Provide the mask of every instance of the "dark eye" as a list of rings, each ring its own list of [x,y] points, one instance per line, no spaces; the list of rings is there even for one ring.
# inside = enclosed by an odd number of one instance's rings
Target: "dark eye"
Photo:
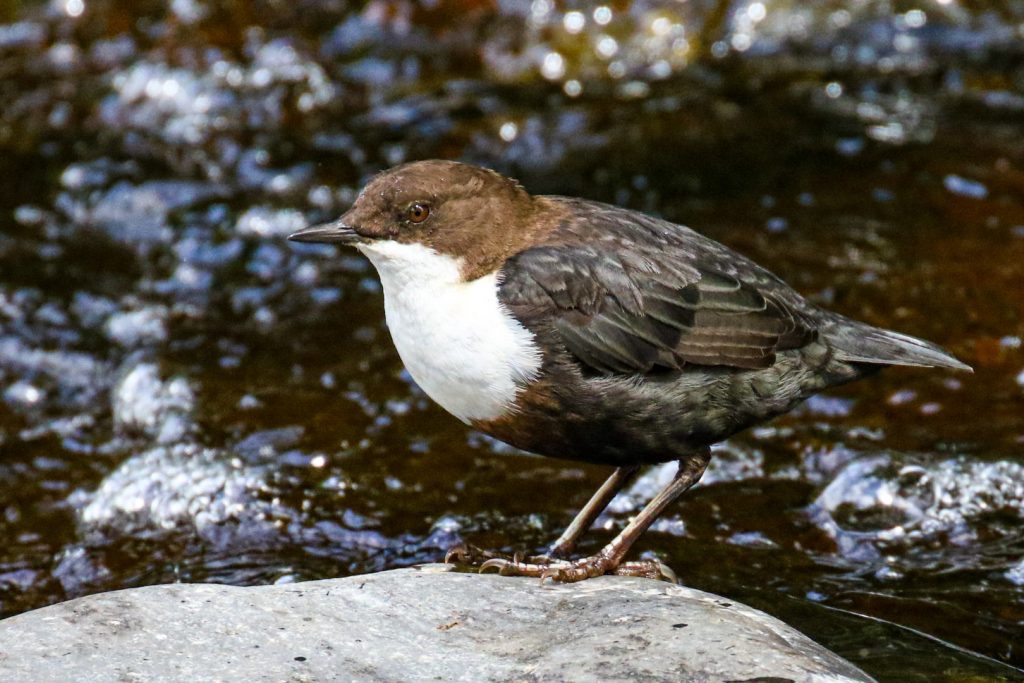
[[[429,206],[423,203],[413,203],[408,210],[408,220],[413,223],[421,223],[429,217],[430,211]]]

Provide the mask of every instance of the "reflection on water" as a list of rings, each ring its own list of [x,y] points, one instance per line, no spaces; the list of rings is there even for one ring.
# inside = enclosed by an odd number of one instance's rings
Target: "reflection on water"
[[[1013,2],[994,9],[957,0],[915,3],[664,2],[609,3],[373,2],[351,9],[325,2],[219,4],[61,0],[18,9],[0,33],[0,399],[0,609],[7,615],[87,592],[165,581],[283,582],[372,571],[436,559],[462,536],[495,547],[539,549],[556,534],[606,474],[598,468],[525,456],[469,431],[431,404],[402,371],[384,326],[378,280],[360,257],[326,246],[285,244],[285,234],[343,211],[369,174],[404,160],[440,156],[486,164],[516,176],[532,191],[587,195],[683,221],[767,264],[813,299],[850,315],[941,342],[976,367],[975,376],[901,369],[810,401],[797,412],[723,444],[704,484],[661,521],[640,545],[672,565],[689,584],[742,599],[781,617],[885,680],[962,680],[975,676],[1020,676],[1005,665],[1024,667],[1024,64],[1024,8]],[[650,497],[670,470],[654,468],[611,508],[583,550],[595,549]]]

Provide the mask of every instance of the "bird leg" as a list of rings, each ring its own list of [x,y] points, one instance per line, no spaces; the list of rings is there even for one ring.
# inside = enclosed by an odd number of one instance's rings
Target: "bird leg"
[[[660,562],[650,561],[623,563],[623,558],[635,542],[665,510],[675,500],[700,480],[710,460],[710,449],[706,449],[679,461],[679,467],[674,477],[613,540],[593,556],[573,561],[552,561],[544,563],[518,562],[496,557],[486,561],[480,567],[481,572],[494,567],[503,575],[535,576],[543,580],[549,578],[559,582],[575,582],[609,573],[674,579],[674,573]]]
[[[593,495],[555,542],[550,545],[544,556],[552,560],[557,559],[565,559],[571,554],[581,536],[590,528],[598,516],[603,512],[618,493],[623,488],[633,480],[640,469],[638,465],[616,468],[606,481]]]
[[[617,467],[609,477],[584,506],[565,530],[543,555],[527,558],[530,564],[548,564],[553,560],[563,559],[569,556],[579,539],[590,527],[598,516],[608,505],[618,492],[632,480],[639,471],[639,466]],[[500,553],[481,549],[471,544],[462,542],[449,550],[445,556],[445,565],[455,561],[473,566],[477,566],[493,559],[509,560],[510,558]],[[519,562],[519,557],[513,557],[511,562]]]

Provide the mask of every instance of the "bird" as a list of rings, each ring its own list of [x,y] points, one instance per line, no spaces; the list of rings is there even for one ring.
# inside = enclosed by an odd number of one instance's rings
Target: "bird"
[[[819,391],[868,376],[889,365],[972,370],[934,343],[850,319],[811,303],[774,274],[726,246],[684,226],[629,209],[585,199],[531,194],[518,182],[489,169],[449,160],[422,160],[396,166],[370,178],[348,211],[334,221],[298,230],[288,240],[352,246],[366,256],[379,275],[383,291],[385,319],[398,354],[415,383],[448,413],[475,429],[522,450],[549,457],[611,466],[611,475],[543,555],[509,557],[463,544],[448,553],[486,570],[569,583],[609,574],[672,578],[671,570],[656,560],[626,561],[630,548],[651,524],[702,476],[711,458],[710,446],[760,422],[784,413]],[[609,542],[593,555],[572,559],[577,543],[618,492],[632,481],[644,465],[678,461],[675,477]]]

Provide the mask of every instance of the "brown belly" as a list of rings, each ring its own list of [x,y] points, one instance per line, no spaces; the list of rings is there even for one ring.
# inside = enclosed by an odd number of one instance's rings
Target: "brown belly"
[[[474,422],[476,429],[518,448],[545,456],[620,466],[670,461],[720,441],[752,425],[785,412],[819,389],[855,379],[861,371],[847,364],[838,364],[819,354],[812,356],[798,350],[781,354],[773,367],[757,370],[694,366],[677,371],[639,377],[583,376],[574,364],[547,364],[540,379],[519,392],[516,409],[497,419]]]

